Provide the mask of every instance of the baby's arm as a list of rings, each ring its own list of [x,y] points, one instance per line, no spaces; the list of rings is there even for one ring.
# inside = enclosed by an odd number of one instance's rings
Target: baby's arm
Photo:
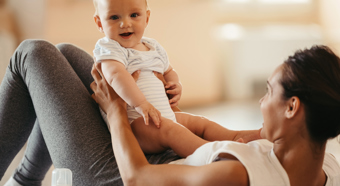
[[[170,95],[170,99],[169,102],[171,105],[171,107],[174,107],[178,105],[178,102],[180,99],[182,91],[182,86],[179,79],[178,75],[173,68],[172,68],[170,64],[168,68],[164,74],[164,78],[166,82],[165,89],[166,89],[166,93]]]
[[[155,108],[148,102],[143,94],[139,89],[131,75],[127,71],[122,63],[114,60],[106,60],[102,62],[102,71],[105,78],[108,83],[125,102],[136,109],[137,112],[143,116],[145,124],[148,125],[149,123],[148,117],[150,116],[156,126],[159,126],[160,120],[161,115],[159,111]]]

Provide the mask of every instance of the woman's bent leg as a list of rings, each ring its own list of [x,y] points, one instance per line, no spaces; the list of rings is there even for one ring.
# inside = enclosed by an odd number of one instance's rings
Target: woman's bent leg
[[[38,123],[36,122],[32,131],[30,135],[25,153],[20,165],[19,165],[14,174],[13,177],[19,184],[25,185],[36,186],[40,186],[47,172],[52,164],[52,162],[44,140],[42,136],[40,128]]]
[[[35,112],[40,125],[41,130],[55,166],[69,168],[73,171],[75,185],[90,185],[121,184],[110,141],[110,136],[99,114],[98,107],[91,98],[85,87],[72,69],[63,55],[52,45],[44,41],[25,41],[18,48],[12,59],[4,81],[1,85],[0,128],[0,148],[3,153],[0,154],[1,170],[2,176],[9,164],[25,142],[33,126],[35,119]],[[12,135],[7,135],[10,131]]]
[[[55,167],[61,167],[70,168],[73,172],[75,185],[111,185],[113,184],[118,185],[122,184],[113,154],[109,133],[99,113],[98,107],[90,97],[89,91],[89,85],[92,80],[89,73],[92,66],[92,57],[87,54],[78,48],[71,45],[60,45],[58,47],[65,57],[52,45],[44,41],[25,41],[17,50],[13,57],[7,74],[9,82],[15,80],[21,80],[20,83],[8,83],[1,87],[0,94],[9,97],[13,99],[22,94],[31,95],[23,101],[18,101],[20,105],[28,101],[33,100],[34,109],[26,105],[22,106],[29,111],[35,109],[41,129],[53,161]],[[0,122],[1,131],[6,132],[12,125],[16,128],[21,124],[15,117],[6,117],[6,113],[16,113],[13,115],[22,115],[22,111],[18,111],[17,106],[12,109],[6,109],[12,104],[1,97],[1,101],[5,103],[0,105]],[[168,162],[177,158],[171,150],[163,154],[148,156],[150,163],[161,163]],[[21,147],[17,147],[16,152],[4,154],[0,154],[0,160],[13,158],[15,154],[19,151]],[[22,124],[29,129],[23,132],[27,136],[21,141],[26,141],[28,135],[33,125],[34,121],[30,125]],[[14,139],[9,141],[17,146],[21,140]],[[0,147],[5,146],[1,142],[7,142],[1,133],[0,138],[5,140],[0,140]],[[15,129],[13,133],[18,136],[19,130]],[[26,114],[30,117],[35,118],[34,111],[33,114]],[[8,165],[1,166],[1,170],[6,169]],[[11,118],[14,122],[6,122]],[[23,119],[24,123],[28,123],[27,119]],[[69,61],[74,70],[69,66],[68,61]],[[66,51],[71,51],[68,55]],[[12,87],[20,87],[16,89]]]
[[[7,67],[5,76],[0,86],[0,179],[3,176],[7,168],[21,148],[22,148],[31,132],[33,126],[36,119],[36,115],[34,109],[29,93],[25,84],[22,77],[16,75]],[[14,69],[17,67],[10,66]]]
[[[44,140],[42,136],[38,121],[34,126],[34,128],[29,138],[28,144],[24,155],[20,164],[17,168],[13,176],[14,179],[19,183],[25,185],[41,185],[42,182],[49,168],[51,167],[52,163],[49,153]],[[93,79],[90,73],[89,73],[92,67],[93,61],[91,57],[84,51],[72,45],[68,44],[60,44],[56,46],[59,50],[70,63],[70,64],[89,92],[92,94],[92,91],[89,86]]]

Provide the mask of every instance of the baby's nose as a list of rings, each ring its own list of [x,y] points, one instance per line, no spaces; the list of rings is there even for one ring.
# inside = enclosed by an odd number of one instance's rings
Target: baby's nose
[[[131,27],[131,22],[129,20],[125,19],[126,20],[122,20],[122,22],[120,24],[120,28],[124,28]]]

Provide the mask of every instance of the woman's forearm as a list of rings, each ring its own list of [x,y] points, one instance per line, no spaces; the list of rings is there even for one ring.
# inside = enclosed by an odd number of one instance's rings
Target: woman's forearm
[[[111,105],[112,109],[108,110],[108,120],[110,124],[112,144],[115,156],[120,172],[122,178],[124,183],[127,185],[130,185],[126,183],[134,182],[137,176],[139,170],[143,167],[149,165],[131,129],[129,122],[128,122],[126,109],[121,103],[117,102]]]

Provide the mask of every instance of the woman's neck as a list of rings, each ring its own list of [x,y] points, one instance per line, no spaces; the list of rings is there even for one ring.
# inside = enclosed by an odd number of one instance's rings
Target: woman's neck
[[[284,138],[274,141],[274,152],[283,167],[286,171],[290,180],[291,186],[299,185],[322,186],[326,183],[326,176],[322,168],[324,159],[326,144],[321,145],[317,145],[306,139],[297,137],[298,138],[290,138],[290,140],[282,139]]]

